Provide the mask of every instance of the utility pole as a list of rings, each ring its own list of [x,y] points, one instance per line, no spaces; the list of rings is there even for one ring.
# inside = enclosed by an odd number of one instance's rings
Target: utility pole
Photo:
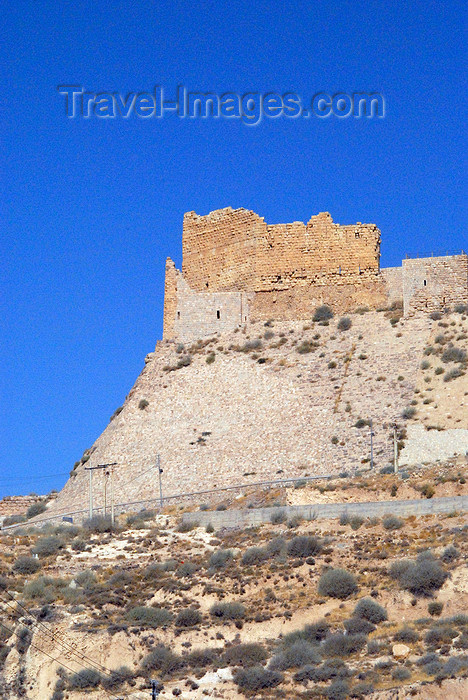
[[[104,464],[93,467],[85,467],[85,470],[89,472],[89,518],[92,519],[93,515],[93,482],[92,475],[93,471],[101,469],[105,470],[117,466],[117,463],[107,463],[109,464]],[[106,516],[107,500],[107,477],[110,472],[104,472],[104,517]],[[113,499],[113,488],[112,490],[112,501]],[[112,505],[112,511],[113,509],[113,503]]]
[[[370,467],[372,471],[374,466],[373,443],[373,438],[375,434],[373,430],[373,422],[371,418],[369,422],[370,432]]]
[[[398,450],[397,431],[397,427],[398,429],[397,423],[393,424],[393,433],[394,455],[394,473],[398,473]]]
[[[161,467],[160,459],[160,455],[158,453],[157,458],[157,460],[156,465],[158,470],[159,480],[160,505],[161,509],[163,507],[163,503],[162,484],[162,476],[163,470]]]
[[[160,681],[153,679],[151,680],[152,692],[152,700],[156,700],[164,686],[162,685]]]

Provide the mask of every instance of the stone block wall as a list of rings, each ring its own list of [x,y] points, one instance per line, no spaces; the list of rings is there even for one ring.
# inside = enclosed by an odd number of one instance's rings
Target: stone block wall
[[[381,268],[381,274],[387,290],[389,304],[396,302],[401,302],[403,299],[403,282],[402,267]]]
[[[414,259],[405,259],[402,264],[404,313],[408,314],[438,310],[458,304],[468,304],[468,255],[462,254],[455,256],[449,256]]]

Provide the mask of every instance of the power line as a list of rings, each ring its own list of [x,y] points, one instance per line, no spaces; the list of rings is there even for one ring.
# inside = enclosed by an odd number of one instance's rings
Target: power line
[[[0,479],[0,483],[8,483],[12,482],[19,483],[17,482],[26,483],[30,483],[36,481],[50,479],[62,476],[69,476],[69,472],[62,472],[64,473],[59,473],[40,476],[33,476],[29,478],[17,477],[10,478],[4,479]]]
[[[16,600],[8,591],[5,591],[16,605],[26,612],[27,615],[35,621],[32,624],[40,630],[44,630],[44,633],[48,635],[53,641],[61,647],[64,653],[77,656],[82,660],[87,662],[96,670],[108,676],[112,676],[112,672],[104,666],[98,662],[96,662],[84,654],[76,651],[75,647],[59,639],[58,635],[51,630],[42,622],[25,606],[21,602]],[[11,603],[0,596],[4,603],[14,610],[14,607]],[[74,658],[75,663],[81,663],[75,660]]]
[[[50,654],[39,647],[34,643],[30,641],[30,646],[36,649],[40,652],[48,657],[69,671],[74,674],[77,672]],[[1,622],[0,621],[0,626],[6,630],[12,635],[18,636],[18,633],[14,630],[12,630]],[[104,687],[103,690],[105,694],[109,699],[113,698],[116,700],[121,700],[120,697],[108,692]],[[81,665],[84,670],[86,668],[81,664],[75,660],[73,660],[77,665]]]

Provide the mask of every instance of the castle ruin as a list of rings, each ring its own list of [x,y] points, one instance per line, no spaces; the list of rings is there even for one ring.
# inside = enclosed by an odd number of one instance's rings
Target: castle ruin
[[[458,303],[468,303],[468,256],[464,254],[453,256],[407,259],[397,268],[380,268],[380,252],[381,232],[375,224],[338,225],[327,211],[311,217],[307,224],[300,222],[271,225],[252,211],[227,207],[201,217],[194,212],[185,213],[183,225],[183,254],[182,271],[178,271],[170,257],[166,262],[163,339],[186,342],[216,333],[229,331],[250,321],[310,319],[314,308],[325,303],[341,314],[363,306],[372,309],[394,302],[403,302],[405,315],[438,309]]]

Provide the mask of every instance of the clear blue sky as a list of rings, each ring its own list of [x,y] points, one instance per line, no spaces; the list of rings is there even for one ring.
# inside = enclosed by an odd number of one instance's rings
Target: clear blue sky
[[[162,332],[164,260],[169,255],[180,265],[182,214],[190,209],[202,214],[224,206],[251,208],[272,223],[306,220],[313,214],[328,210],[338,223],[374,222],[383,230],[382,265],[396,265],[406,253],[467,247],[463,131],[466,127],[466,103],[463,99],[463,72],[466,67],[466,15],[462,1],[438,2],[324,1],[297,0],[289,5],[275,0],[214,2],[76,0],[72,3],[17,1],[4,10],[1,111],[3,137],[1,199],[2,253],[2,363],[0,496],[62,487],[66,477],[42,478],[67,472],[105,428],[114,409],[121,404]],[[380,91],[386,98],[387,112],[385,119],[269,119],[254,127],[228,120],[136,119],[66,119],[63,97],[55,89],[62,84],[77,84],[92,92],[148,91],[159,83],[172,92],[179,83],[193,91],[294,92],[308,99],[316,92]]]

